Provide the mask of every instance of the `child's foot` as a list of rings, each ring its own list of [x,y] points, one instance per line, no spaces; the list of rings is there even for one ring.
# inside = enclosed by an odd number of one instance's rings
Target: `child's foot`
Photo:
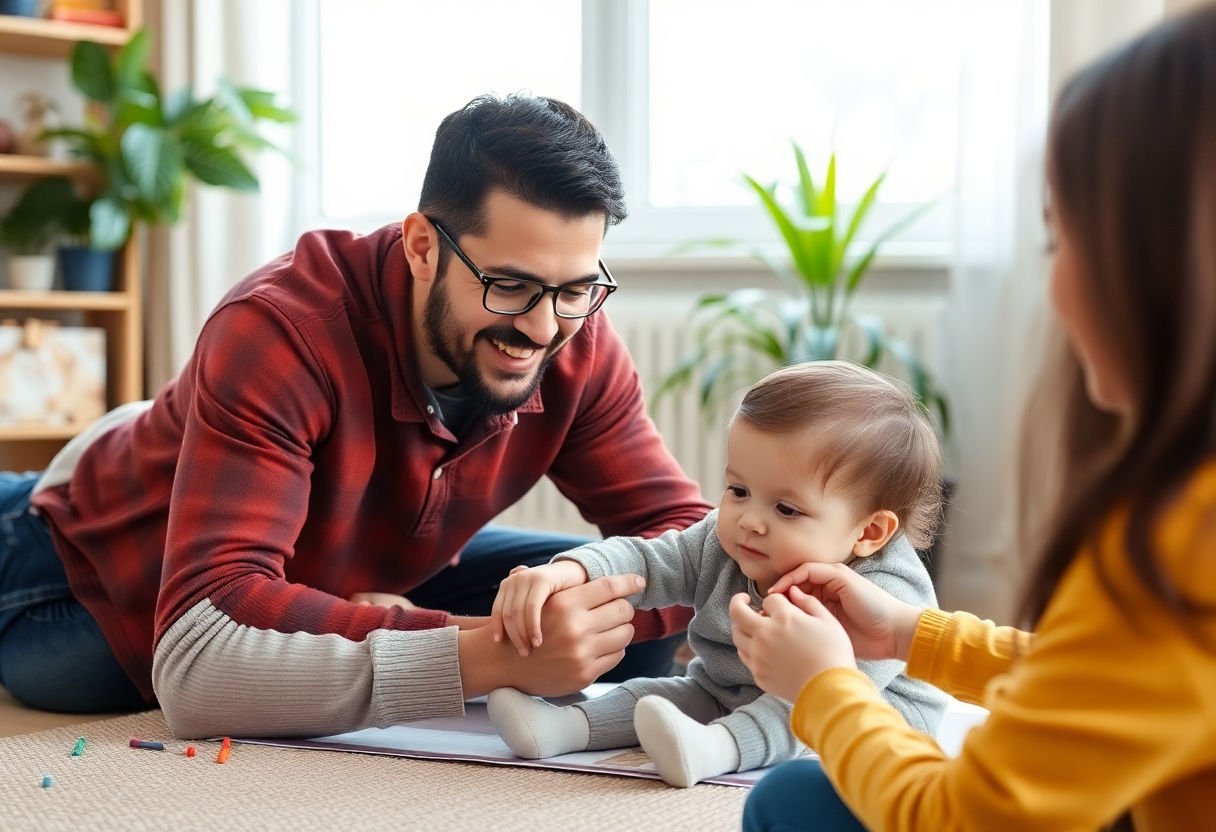
[[[639,700],[634,713],[634,726],[641,746],[651,759],[663,780],[673,786],[688,787],[702,780],[737,770],[739,765],[739,754],[737,744],[728,730],[722,725],[704,725],[684,714],[671,702],[658,696],[649,695]]]
[[[516,756],[528,759],[537,759],[586,750],[589,742],[589,725],[585,713],[577,707],[560,707],[541,701],[513,688],[498,688],[487,696],[488,713],[495,730]]]

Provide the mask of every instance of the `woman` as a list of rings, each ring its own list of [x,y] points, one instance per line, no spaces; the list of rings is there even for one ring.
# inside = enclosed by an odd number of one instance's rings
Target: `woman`
[[[805,564],[773,587],[762,618],[737,597],[731,604],[736,643],[761,688],[795,701],[792,726],[823,760],[789,762],[765,778],[749,795],[744,828],[1048,830],[1097,829],[1129,814],[1137,830],[1210,829],[1216,782],[1216,186],[1216,7],[1208,6],[1162,25],[1074,77],[1057,102],[1048,143],[1049,224],[1056,242],[1050,292],[1081,374],[1056,402],[1064,403],[1063,482],[1024,607],[1034,636],[969,616],[911,608],[837,565]],[[947,758],[932,739],[910,730],[856,669],[855,658],[906,658],[909,674],[990,709],[989,719],[970,733],[958,758]]]

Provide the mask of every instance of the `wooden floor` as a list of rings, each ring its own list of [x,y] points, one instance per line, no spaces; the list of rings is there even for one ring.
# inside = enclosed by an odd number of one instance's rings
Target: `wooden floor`
[[[5,688],[0,687],[0,737],[4,737],[36,732],[56,727],[78,723],[92,722],[110,717],[110,715],[95,715],[61,714],[39,711],[28,708],[13,699]]]

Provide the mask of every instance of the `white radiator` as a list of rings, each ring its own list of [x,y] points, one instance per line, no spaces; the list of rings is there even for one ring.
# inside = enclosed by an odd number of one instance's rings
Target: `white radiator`
[[[629,347],[649,400],[667,373],[677,366],[689,347],[689,320],[693,299],[688,295],[640,292],[632,288],[628,299],[613,297],[609,303],[611,320]],[[669,394],[650,406],[650,414],[675,457],[690,477],[699,483],[707,500],[716,504],[723,484],[727,411],[710,423],[700,412],[695,388],[690,387],[676,394]],[[858,310],[881,315],[891,333],[905,340],[917,355],[937,367],[943,303],[940,298],[918,299],[914,302],[876,297],[858,305]],[[496,522],[511,526],[598,536],[598,530],[584,521],[571,503],[546,479],[537,484],[522,501],[496,518]],[[766,373],[762,365],[757,365],[754,375],[757,380]]]

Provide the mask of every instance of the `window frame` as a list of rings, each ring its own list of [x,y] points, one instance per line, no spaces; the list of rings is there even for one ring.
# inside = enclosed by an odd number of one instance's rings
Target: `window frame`
[[[658,208],[648,204],[649,182],[649,0],[582,0],[582,59],[581,110],[598,126],[619,162],[630,213],[626,222],[610,231],[605,240],[604,259],[639,266],[672,259],[694,263],[714,262],[739,266],[756,262],[746,255],[753,250],[778,258],[787,251],[760,206]],[[321,212],[321,177],[305,175],[321,167],[320,102],[321,41],[319,0],[297,0],[299,13],[292,16],[292,69],[299,120],[295,149],[299,161],[291,219],[296,232],[321,227],[366,231],[402,218],[416,206],[405,206],[395,215],[373,213],[339,218]],[[886,243],[877,264],[897,268],[941,268],[952,257],[951,233],[954,223],[952,205],[932,210],[920,224],[922,232],[917,239],[897,239]],[[914,204],[877,203],[853,248],[861,249],[876,235],[914,209]],[[740,248],[728,250],[692,245],[695,241],[726,237],[739,241]]]

